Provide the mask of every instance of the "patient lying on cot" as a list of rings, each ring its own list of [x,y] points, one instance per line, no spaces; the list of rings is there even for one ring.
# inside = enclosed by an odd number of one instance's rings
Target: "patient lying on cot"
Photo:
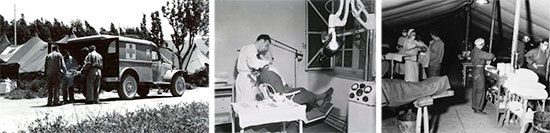
[[[292,100],[296,103],[301,104],[307,104],[315,106],[323,107],[327,105],[331,100],[332,98],[333,88],[328,89],[328,90],[321,94],[316,94],[310,91],[309,91],[302,87],[296,88],[292,88],[288,86],[283,85],[282,79],[278,73],[269,69],[264,69],[259,71],[258,82],[260,84],[265,84],[263,83],[269,84],[279,93],[287,93],[294,92],[300,90],[300,92],[296,94]]]
[[[423,97],[430,96],[442,93],[446,91],[451,88],[449,81],[447,76],[442,76],[438,77],[431,77],[423,81],[419,82],[407,82],[403,80],[397,79],[383,79],[382,84],[382,96],[383,94],[382,102],[385,106],[390,107],[396,107],[410,103],[418,99]]]

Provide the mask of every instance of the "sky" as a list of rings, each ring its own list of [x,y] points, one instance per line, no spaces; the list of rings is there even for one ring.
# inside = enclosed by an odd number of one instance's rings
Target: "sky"
[[[151,21],[150,14],[155,11],[161,12],[161,7],[165,5],[168,0],[2,0],[0,3],[0,14],[7,20],[13,20],[14,16],[14,3],[16,6],[18,20],[23,12],[26,22],[31,22],[36,19],[43,18],[52,22],[55,17],[69,26],[71,20],[79,19],[83,21],[85,20],[98,31],[102,27],[109,31],[111,22],[117,27],[139,27],[143,17],[143,14],[146,14],[147,23],[147,27],[150,31],[151,25]],[[162,28],[165,40],[171,40],[170,36],[173,32],[167,20],[161,14]]]

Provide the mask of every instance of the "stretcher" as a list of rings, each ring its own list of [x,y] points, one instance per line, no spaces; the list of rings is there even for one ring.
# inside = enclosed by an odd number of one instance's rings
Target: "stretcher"
[[[422,124],[424,127],[424,133],[428,133],[430,131],[429,127],[428,106],[433,105],[433,100],[441,98],[454,96],[454,91],[450,90],[450,84],[446,75],[441,77],[432,77],[420,82],[406,82],[402,80],[394,79],[384,79],[382,83],[383,99],[383,106],[390,107],[398,107],[412,102],[417,109],[416,129],[416,133],[420,133]]]

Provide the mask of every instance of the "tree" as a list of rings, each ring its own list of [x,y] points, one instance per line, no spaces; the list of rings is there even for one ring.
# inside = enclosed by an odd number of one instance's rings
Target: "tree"
[[[27,23],[24,18],[24,14],[21,14],[21,18],[17,21],[17,27],[16,25],[17,31],[17,44],[22,44],[26,42],[26,41],[32,37],[32,34],[30,29],[27,24]],[[12,36],[13,38],[13,33]],[[13,31],[13,28],[12,29]]]
[[[70,32],[72,32],[78,37],[82,37],[87,36],[86,33],[86,32],[81,21],[82,20],[77,19],[72,21],[71,22],[71,27],[72,31]],[[66,32],[65,36],[67,34]],[[63,34],[62,38],[64,36]]]
[[[133,28],[129,27],[128,27],[124,28],[124,30],[126,35],[124,36],[132,38],[141,39],[138,35],[139,33],[140,32],[138,27]]]
[[[97,35],[98,33],[95,29],[95,28],[90,25],[87,21],[84,21],[85,31],[86,36]]]
[[[156,10],[155,12],[151,13],[151,22],[152,25],[151,30],[151,41],[155,43],[159,46],[163,46],[166,47],[165,44],[165,40],[164,42],[163,36],[161,24],[161,21],[158,10],[157,12]]]
[[[111,23],[110,28],[110,32],[109,30],[110,35],[119,35],[119,33],[117,29],[113,23]]]
[[[29,27],[31,31],[31,33],[35,33],[38,34],[39,38],[46,41],[51,41],[51,33],[49,29],[50,28],[45,27],[45,23],[42,22],[45,21],[41,18],[42,19],[37,19],[31,23],[30,22]]]
[[[100,34],[105,35],[111,34],[107,31],[106,32],[106,28],[105,30],[102,26],[100,29]]]
[[[148,29],[147,31],[146,24],[146,16],[147,15],[143,14],[142,23],[140,25],[140,29],[136,31],[140,31],[139,32],[138,36],[142,39],[147,40],[151,40],[151,33],[150,33]]]
[[[70,31],[71,28],[63,23],[63,22],[58,21],[55,17],[54,19],[54,22],[52,28],[50,28],[51,34],[51,39],[55,40],[59,40],[60,39],[72,31]]]
[[[163,16],[168,19],[169,24],[171,25],[174,32],[171,36],[173,42],[177,50],[178,56],[183,52],[184,44],[184,38],[188,36],[188,42],[189,46],[183,58],[180,58],[180,62],[182,62],[189,56],[194,45],[194,39],[198,34],[203,36],[208,34],[208,4],[208,0],[172,0],[172,2],[167,2],[166,6],[162,7]],[[187,63],[184,68],[187,69]],[[180,65],[180,69],[181,69],[183,65]]]
[[[6,21],[4,17],[1,15],[0,16],[0,32],[3,34],[7,34],[7,33],[9,30],[10,25],[9,25],[8,21]]]
[[[123,29],[119,27],[118,30],[119,31],[121,36],[125,36],[126,34],[126,33]]]

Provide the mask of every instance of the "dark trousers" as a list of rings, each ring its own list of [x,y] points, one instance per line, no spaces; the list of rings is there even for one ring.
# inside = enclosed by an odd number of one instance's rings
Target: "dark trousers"
[[[483,110],[484,106],[485,96],[486,87],[485,86],[485,81],[484,68],[482,67],[474,67],[472,70],[473,79],[474,79],[473,83],[472,102],[472,108],[475,110]]]
[[[432,77],[439,76],[440,74],[441,65],[439,64],[435,65],[429,65],[427,72],[428,76],[428,77]]]
[[[315,103],[317,99],[317,95],[309,91],[302,87],[298,87],[300,88],[291,88],[293,89],[289,92],[292,92],[300,90],[300,92],[295,95],[292,100],[296,103],[301,104],[315,104]]]
[[[74,100],[74,90],[73,86],[67,86],[67,84],[64,84],[63,87],[63,98],[64,102],[73,102]]]
[[[48,81],[47,85],[48,89],[48,98],[47,105],[50,105],[59,104],[59,93],[61,78],[59,75],[60,74],[49,74],[47,75]]]
[[[86,101],[89,102],[99,102],[99,96],[101,77],[101,70],[97,68],[92,68],[88,71],[86,79]]]

